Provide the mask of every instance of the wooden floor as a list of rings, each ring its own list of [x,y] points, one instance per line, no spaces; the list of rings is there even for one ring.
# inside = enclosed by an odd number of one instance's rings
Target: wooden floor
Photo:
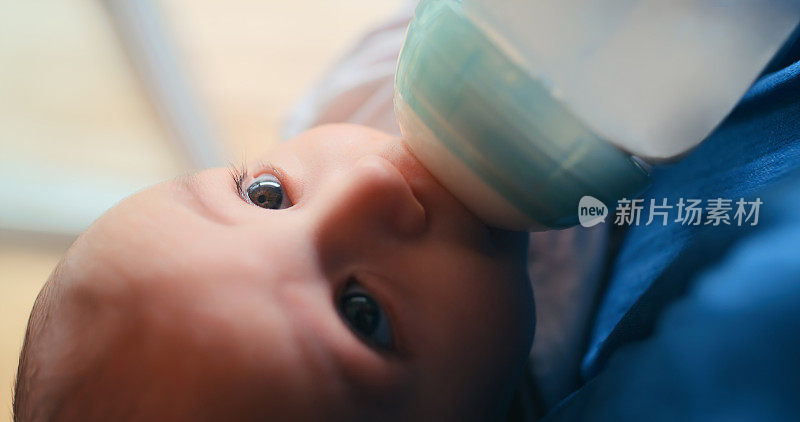
[[[161,180],[184,172],[188,166],[151,104],[120,43],[107,12],[100,0],[50,0],[38,1],[0,0],[0,118],[0,167],[20,166],[38,173],[53,173],[55,183],[60,169],[81,172],[94,179],[109,173],[139,181]],[[260,155],[277,142],[281,122],[290,107],[331,62],[364,32],[399,6],[403,0],[227,0],[157,0],[169,33],[174,39],[189,75],[225,144],[228,162]],[[1,418],[11,418],[11,391],[27,315],[38,290],[70,242],[70,237],[26,236],[11,233],[0,236],[0,387],[3,391]]]

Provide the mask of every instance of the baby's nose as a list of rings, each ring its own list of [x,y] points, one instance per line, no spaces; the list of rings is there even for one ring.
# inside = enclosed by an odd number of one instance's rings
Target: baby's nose
[[[350,169],[334,181],[328,184],[328,190],[325,194],[324,212],[321,221],[321,229],[331,229],[355,236],[363,235],[374,236],[412,237],[426,231],[426,211],[417,199],[402,173],[388,160],[379,156],[368,156],[362,158]]]

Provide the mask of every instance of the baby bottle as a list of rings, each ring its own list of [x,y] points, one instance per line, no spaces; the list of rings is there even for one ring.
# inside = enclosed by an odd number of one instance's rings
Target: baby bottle
[[[580,198],[590,195],[611,207],[622,197],[634,197],[648,185],[648,165],[675,159],[699,144],[724,119],[800,21],[800,0],[421,0],[410,25],[398,64],[395,86],[395,108],[404,139],[415,156],[449,190],[486,223],[503,229],[536,230],[567,227],[577,223]]]

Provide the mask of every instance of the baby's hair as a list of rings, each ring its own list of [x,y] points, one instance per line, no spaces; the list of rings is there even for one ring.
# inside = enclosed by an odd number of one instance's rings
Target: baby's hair
[[[36,347],[41,334],[49,323],[51,305],[57,298],[61,276],[64,264],[63,258],[53,271],[35,301],[28,322],[19,361],[14,389],[12,409],[13,413],[13,421],[18,422],[32,420],[34,416],[34,410],[37,414],[48,413],[45,407],[52,407],[52,403],[48,406],[43,403],[31,403],[31,390],[35,388],[34,377],[39,369],[36,360],[31,357],[33,353],[32,349]]]

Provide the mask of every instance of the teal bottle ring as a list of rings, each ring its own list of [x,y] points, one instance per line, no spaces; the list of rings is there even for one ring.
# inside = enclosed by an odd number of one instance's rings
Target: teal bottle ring
[[[578,224],[578,203],[581,197],[591,195],[612,207],[619,198],[638,195],[649,183],[649,176],[633,157],[598,136],[562,104],[541,81],[536,79],[514,62],[462,13],[459,3],[443,1],[422,1],[415,14],[399,59],[395,84],[396,106],[403,127],[402,113],[412,112],[435,138],[423,142],[438,142],[489,187],[531,221],[527,228],[501,221],[487,221],[489,225],[526,230],[532,227],[563,228]],[[436,163],[422,161],[436,176]],[[472,208],[482,208],[481,201],[469,201]],[[481,209],[472,209],[479,215],[487,214]],[[413,152],[420,144],[410,143]]]

